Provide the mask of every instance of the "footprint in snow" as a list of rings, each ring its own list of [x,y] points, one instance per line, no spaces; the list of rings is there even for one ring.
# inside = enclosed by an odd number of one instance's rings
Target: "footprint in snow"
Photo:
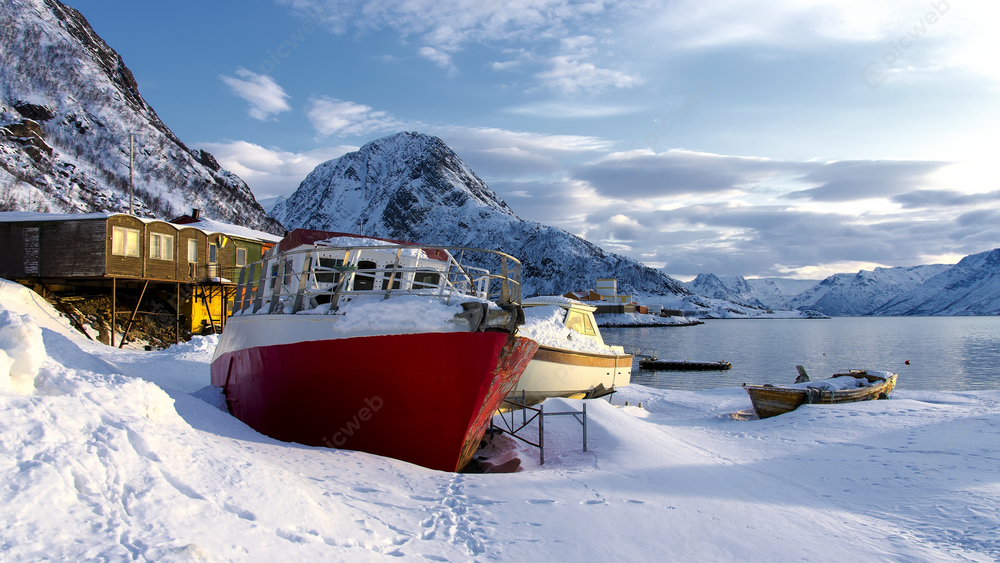
[[[602,504],[606,504],[606,501],[602,500],[584,500],[586,501],[581,501],[581,504],[590,505]]]
[[[635,504],[645,504],[645,501],[638,500],[634,499],[626,499],[625,502]]]
[[[525,502],[532,504],[542,505],[546,504],[552,504],[556,502],[555,500],[549,499],[530,499]]]

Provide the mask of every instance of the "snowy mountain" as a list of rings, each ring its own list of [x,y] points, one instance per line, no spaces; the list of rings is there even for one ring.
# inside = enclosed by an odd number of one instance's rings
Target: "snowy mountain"
[[[1000,248],[965,257],[957,264],[946,269],[922,284],[896,296],[870,313],[875,316],[972,315],[1000,315]]]
[[[404,132],[370,142],[357,151],[319,165],[288,199],[276,204],[270,214],[289,229],[304,228],[357,233],[362,224],[364,234],[435,244],[478,247],[499,250],[517,257],[524,265],[524,294],[561,294],[567,291],[594,287],[596,278],[617,278],[620,293],[669,296],[689,294],[680,282],[629,258],[608,253],[591,243],[560,229],[520,219],[502,199],[494,192],[439,138],[417,133]]]
[[[170,220],[192,208],[200,208],[207,217],[274,233],[283,232],[279,224],[267,216],[241,178],[221,168],[211,154],[185,146],[140,95],[135,79],[118,54],[98,36],[79,12],[54,0],[4,0],[0,16],[0,178],[0,210],[59,212],[129,211],[129,133],[135,136],[135,206],[137,215]]]
[[[768,278],[746,279],[741,276],[717,276],[713,274],[699,274],[695,279],[684,284],[693,293],[714,299],[722,299],[754,308],[771,309],[790,309],[788,302],[800,293],[819,283],[819,280],[804,280],[780,278]]]
[[[802,310],[809,309],[820,311],[829,316],[859,316],[868,314],[894,298],[919,286],[928,280],[952,267],[938,264],[907,267],[885,268],[878,267],[873,271],[862,270],[855,274],[835,274],[825,279],[818,284],[798,295],[788,303],[790,308]]]
[[[753,295],[753,289],[747,281],[741,276],[728,276],[726,281],[713,274],[700,274],[693,280],[684,284],[693,293],[713,299],[725,300],[745,306],[760,309],[767,307]]]

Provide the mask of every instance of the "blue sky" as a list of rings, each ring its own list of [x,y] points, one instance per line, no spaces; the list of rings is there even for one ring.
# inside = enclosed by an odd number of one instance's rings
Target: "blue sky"
[[[1000,18],[1000,4],[984,1],[749,1],[385,0],[364,3],[339,0],[138,3],[109,0],[71,1],[132,68],[145,98],[185,143],[208,150],[248,182],[258,198],[290,194],[314,166],[394,131],[413,130],[440,136],[523,218],[559,226],[613,251],[625,254],[686,280],[698,273],[814,278],[866,268],[956,261],[962,256],[1000,246],[1000,188],[995,167],[1000,119],[1000,45],[993,27]]]

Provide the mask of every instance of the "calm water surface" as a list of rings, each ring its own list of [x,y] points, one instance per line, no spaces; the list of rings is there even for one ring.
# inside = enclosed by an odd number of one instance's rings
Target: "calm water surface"
[[[915,390],[1000,390],[1000,317],[851,317],[823,320],[707,320],[705,324],[691,327],[621,328],[600,329],[607,344],[629,345],[658,349],[660,359],[689,359],[693,361],[730,361],[732,370],[707,372],[644,372],[633,371],[632,382],[658,388],[696,390],[733,386],[743,383],[791,383],[796,376],[795,366],[801,363],[815,380],[849,368],[892,371],[899,374],[896,388]]]

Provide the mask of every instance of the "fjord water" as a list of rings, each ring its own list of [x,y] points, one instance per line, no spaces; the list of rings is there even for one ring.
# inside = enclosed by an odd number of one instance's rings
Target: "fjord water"
[[[1000,389],[1000,317],[841,317],[829,319],[790,320],[707,320],[705,324],[691,327],[601,328],[607,344],[630,345],[657,349],[659,358],[698,361],[730,361],[732,370],[702,372],[638,371],[638,361],[632,375],[632,383],[665,389],[699,390],[736,386],[742,383],[792,383],[796,376],[796,365],[802,364],[814,380],[848,369],[866,369],[890,371],[899,374],[897,389],[958,391]]]

